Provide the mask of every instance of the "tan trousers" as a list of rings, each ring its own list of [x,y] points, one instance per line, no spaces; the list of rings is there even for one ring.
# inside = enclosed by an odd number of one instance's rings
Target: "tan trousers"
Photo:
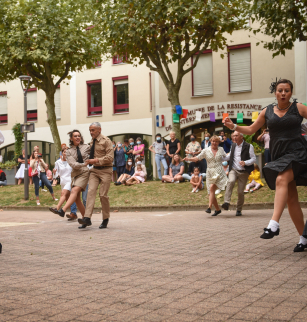
[[[110,207],[108,193],[112,177],[112,167],[109,168],[101,169],[101,170],[93,168],[90,172],[89,181],[89,185],[87,199],[86,204],[85,217],[91,218],[95,204],[95,200],[98,187],[100,184],[99,195],[101,203],[103,219],[106,219],[110,217]]]
[[[233,189],[236,182],[238,179],[238,187],[237,191],[238,195],[237,208],[238,211],[242,211],[242,209],[244,202],[244,191],[249,175],[247,172],[240,172],[233,169],[232,169],[229,174],[229,178],[225,193],[224,202],[229,203],[230,203]]]

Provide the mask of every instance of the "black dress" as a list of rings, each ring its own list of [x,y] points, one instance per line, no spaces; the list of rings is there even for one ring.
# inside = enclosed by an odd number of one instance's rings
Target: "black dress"
[[[267,107],[265,115],[266,122],[269,129],[270,137],[270,150],[272,161],[263,168],[264,177],[270,189],[275,191],[276,179],[279,173],[291,168],[294,174],[294,178],[297,186],[307,186],[307,143],[301,134],[301,125],[303,118],[299,113],[296,102],[294,102],[290,107],[285,115],[281,117],[277,116],[274,112],[274,105],[272,104]]]

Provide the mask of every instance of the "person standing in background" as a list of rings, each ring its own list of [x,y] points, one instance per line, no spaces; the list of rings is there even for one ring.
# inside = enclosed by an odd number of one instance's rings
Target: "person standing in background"
[[[101,134],[101,125],[98,121],[91,124],[89,128],[92,139],[89,159],[86,161],[86,165],[90,165],[94,166],[90,170],[89,184],[87,200],[87,206],[85,212],[84,218],[77,220],[84,228],[92,224],[91,219],[95,203],[98,186],[100,185],[99,191],[100,203],[101,201],[103,219],[102,224],[98,227],[101,229],[107,228],[109,222],[110,212],[110,207],[108,193],[110,187],[112,176],[112,165],[114,154],[111,140],[107,137]]]
[[[133,153],[135,157],[140,157],[141,159],[142,164],[145,165],[145,157],[144,153],[145,149],[145,145],[142,142],[142,140],[139,136],[136,140],[136,145],[134,145],[134,149]]]
[[[0,168],[0,187],[6,186],[7,184],[6,176],[5,172],[1,169],[1,166]]]
[[[166,150],[166,146],[165,142],[162,141],[161,135],[162,134],[158,133],[156,135],[156,140],[149,148],[150,151],[155,154],[155,161],[157,166],[158,176],[161,181],[162,179],[161,169],[161,165],[160,163],[162,162],[164,170],[164,175],[167,175],[168,173],[168,167],[167,162],[165,158]]]
[[[181,145],[180,141],[176,138],[176,135],[174,131],[171,131],[170,134],[170,139],[167,143],[166,148],[167,155],[167,159],[169,166],[169,170],[173,158],[175,154],[180,154],[181,149]]]
[[[265,129],[262,133],[262,134],[258,136],[257,140],[263,142],[264,142],[264,146],[265,150],[264,152],[265,164],[271,162],[271,156],[269,146],[270,142],[270,138],[269,129]]]
[[[118,142],[116,147],[114,151],[114,155],[116,162],[116,166],[117,178],[119,178],[124,172],[126,163],[125,156],[125,150],[121,143],[122,142]]]
[[[206,131],[205,136],[204,140],[201,143],[201,149],[204,149],[210,147],[211,144],[210,139],[211,136],[209,132],[207,132]]]
[[[25,162],[29,162],[29,156],[26,157],[25,155],[25,151],[23,148],[22,153],[23,154],[18,157],[19,166],[18,164],[18,168],[19,167],[17,172],[15,176],[16,179],[18,179],[18,184],[19,186],[24,178],[24,176]]]
[[[190,136],[190,141],[187,146],[185,150],[185,152],[188,158],[191,158],[198,155],[201,151],[201,147],[199,143],[199,142],[196,141],[196,135],[192,133]],[[188,163],[190,162],[188,161],[187,161]]]
[[[224,135],[223,138],[223,147],[226,154],[230,152],[231,147],[232,143],[230,139],[226,137],[228,136]]]

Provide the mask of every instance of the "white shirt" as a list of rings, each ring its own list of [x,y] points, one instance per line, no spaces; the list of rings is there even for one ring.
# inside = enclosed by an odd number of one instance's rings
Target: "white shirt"
[[[4,137],[1,131],[0,132],[0,146],[3,142],[4,143],[5,138]]]
[[[68,163],[67,161],[57,160],[55,163],[55,167],[54,167],[57,171],[57,172],[60,177],[61,186],[63,184],[71,183],[71,175],[72,169]]]
[[[239,145],[236,145],[234,152],[234,155],[232,168],[235,170],[239,170],[241,171],[246,169],[238,163],[243,160],[241,160],[241,155],[243,143],[244,141]],[[248,166],[253,165],[256,161],[256,157],[254,152],[254,148],[252,144],[250,144],[249,154],[250,154],[251,159],[244,161],[246,166]],[[231,151],[224,160],[229,161],[230,159]]]
[[[205,140],[204,148],[208,148],[209,146],[210,141],[208,139],[206,142]]]

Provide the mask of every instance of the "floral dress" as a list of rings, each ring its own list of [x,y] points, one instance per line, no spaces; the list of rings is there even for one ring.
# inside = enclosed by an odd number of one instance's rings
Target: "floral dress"
[[[205,149],[197,156],[199,160],[206,159],[207,163],[206,182],[208,194],[210,194],[210,186],[211,184],[215,184],[219,190],[225,190],[226,186],[228,182],[228,179],[222,165],[222,163],[226,158],[226,154],[223,148],[219,147],[217,152],[216,153],[215,158],[210,146],[209,147]]]
[[[186,148],[186,151],[187,149],[190,153],[194,152],[197,152],[201,150],[201,144],[200,146],[199,142],[195,141],[196,142],[189,142]],[[190,158],[195,157],[191,154],[188,154],[187,157]]]

